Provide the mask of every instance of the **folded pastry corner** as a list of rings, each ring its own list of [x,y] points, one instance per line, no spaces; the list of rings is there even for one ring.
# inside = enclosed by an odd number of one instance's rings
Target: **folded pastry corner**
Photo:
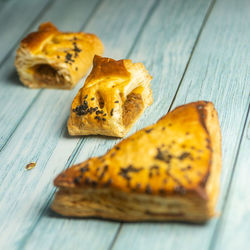
[[[15,65],[22,83],[31,88],[51,88],[70,89],[74,87],[77,83],[87,72],[91,66],[95,54],[100,55],[103,53],[103,46],[101,40],[95,35],[81,32],[73,33],[59,31],[52,23],[48,22],[40,25],[38,31],[30,33],[27,37],[22,40],[16,54]]]
[[[125,136],[130,129],[147,107],[152,104],[153,100],[150,84],[152,78],[142,63],[132,63],[132,61],[127,59],[117,61],[110,58],[95,56],[93,62],[93,68],[90,74],[74,99],[72,104],[70,116],[68,122],[68,130],[70,135],[90,135],[97,134],[109,136],[121,137]]]
[[[221,135],[217,113],[212,103],[203,101],[199,101],[178,107],[166,115],[155,124],[139,131],[118,144],[103,156],[92,158],[80,164],[73,166],[61,174],[55,179],[54,183],[59,189],[52,205],[53,210],[64,216],[90,217],[100,217],[123,221],[146,221],[150,220],[159,221],[183,221],[201,223],[214,216],[216,203],[218,197],[221,167]]]

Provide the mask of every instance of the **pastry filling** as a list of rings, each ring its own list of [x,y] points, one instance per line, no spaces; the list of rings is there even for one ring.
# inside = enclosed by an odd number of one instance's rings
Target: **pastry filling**
[[[41,64],[33,67],[34,73],[34,79],[42,84],[51,85],[63,84],[65,81],[64,77],[58,73],[58,71],[49,65],[47,64]]]
[[[143,101],[141,95],[132,92],[128,95],[126,100],[123,105],[123,123],[126,127],[127,126],[140,114],[143,109]]]

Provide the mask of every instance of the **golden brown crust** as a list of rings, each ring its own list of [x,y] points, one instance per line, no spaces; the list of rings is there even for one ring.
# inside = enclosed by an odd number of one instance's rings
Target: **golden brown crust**
[[[198,222],[206,220],[213,216],[218,195],[221,164],[221,143],[219,123],[217,113],[212,103],[199,101],[181,106],[166,115],[155,124],[139,131],[121,142],[103,156],[92,158],[67,170],[55,179],[55,185],[60,188],[52,207],[57,212],[65,215],[78,216],[96,216],[124,220],[181,220]],[[118,213],[122,208],[123,201],[119,200],[119,196],[126,200],[124,203],[131,207],[131,211],[125,206],[124,213]],[[173,201],[175,210],[172,210],[165,205]],[[158,205],[151,205],[156,199]],[[92,205],[97,208],[92,210]]]
[[[89,34],[81,32],[74,33],[60,32],[52,23],[48,22],[40,25],[38,31],[30,33],[27,37],[22,40],[18,49],[17,52],[15,63],[20,79],[23,83],[25,85],[32,88],[56,88],[69,89],[73,88],[82,77],[86,74],[90,67],[95,54],[101,55],[103,52],[103,45],[99,38],[93,34]]]
[[[152,78],[147,71],[142,63],[132,63],[131,60],[121,60],[117,61],[110,58],[105,58],[98,56],[94,56],[94,66],[83,87],[79,91],[72,104],[70,116],[68,122],[68,130],[70,135],[81,135],[98,134],[112,136],[123,137],[130,129],[143,112],[153,101],[152,94],[150,87],[150,82]]]

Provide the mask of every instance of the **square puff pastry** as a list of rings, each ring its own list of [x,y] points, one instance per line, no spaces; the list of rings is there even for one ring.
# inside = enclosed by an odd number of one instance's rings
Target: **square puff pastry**
[[[124,137],[143,112],[153,101],[150,83],[152,78],[142,63],[134,63],[130,60],[121,60],[117,61],[109,58],[105,58],[95,55],[93,63],[93,68],[84,85],[79,91],[72,103],[71,112],[68,122],[68,130],[70,135],[84,135],[97,134],[109,136]]]
[[[145,220],[203,222],[214,216],[216,202],[218,197],[221,167],[221,135],[217,112],[211,102],[199,101],[181,106],[166,115],[155,124],[139,131],[118,144],[103,156],[92,158],[80,164],[73,166],[61,174],[55,179],[54,184],[59,188],[51,208],[58,213],[66,216],[87,217],[92,216],[124,221],[141,221]]]
[[[60,32],[52,23],[48,22],[47,23],[41,24],[37,32],[30,33],[28,36],[21,41],[20,46],[17,50],[15,63],[21,82],[25,85],[31,88],[51,88],[70,89],[74,87],[77,83],[87,72],[91,66],[93,58],[95,54],[101,55],[103,52],[103,45],[99,38],[95,35],[81,32],[76,33]]]

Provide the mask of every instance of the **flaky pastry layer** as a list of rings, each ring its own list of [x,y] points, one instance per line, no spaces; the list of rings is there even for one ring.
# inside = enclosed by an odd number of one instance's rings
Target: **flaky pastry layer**
[[[40,24],[38,31],[31,33],[25,38],[21,42],[16,54],[15,65],[22,83],[27,86],[33,88],[51,88],[70,89],[74,87],[77,83],[88,71],[92,64],[92,61],[95,54],[102,55],[103,51],[103,45],[99,38],[95,35],[81,32],[73,33],[59,31],[51,22]]]
[[[68,130],[70,135],[90,135],[97,134],[109,136],[124,137],[144,111],[153,101],[150,83],[152,78],[142,63],[132,63],[131,60],[121,60],[117,61],[109,58],[104,58],[96,55],[94,58],[93,68],[84,85],[79,91],[72,104],[70,116],[68,122]]]
[[[61,174],[55,179],[54,183],[59,189],[51,208],[62,215],[83,217],[94,216],[126,221],[157,220],[176,220],[198,222],[205,221],[214,216],[216,203],[218,197],[221,167],[221,136],[217,113],[212,103],[203,101],[199,101],[178,107],[163,117],[155,124],[139,131],[122,141],[104,155],[100,157],[91,158],[84,162],[73,166]]]

